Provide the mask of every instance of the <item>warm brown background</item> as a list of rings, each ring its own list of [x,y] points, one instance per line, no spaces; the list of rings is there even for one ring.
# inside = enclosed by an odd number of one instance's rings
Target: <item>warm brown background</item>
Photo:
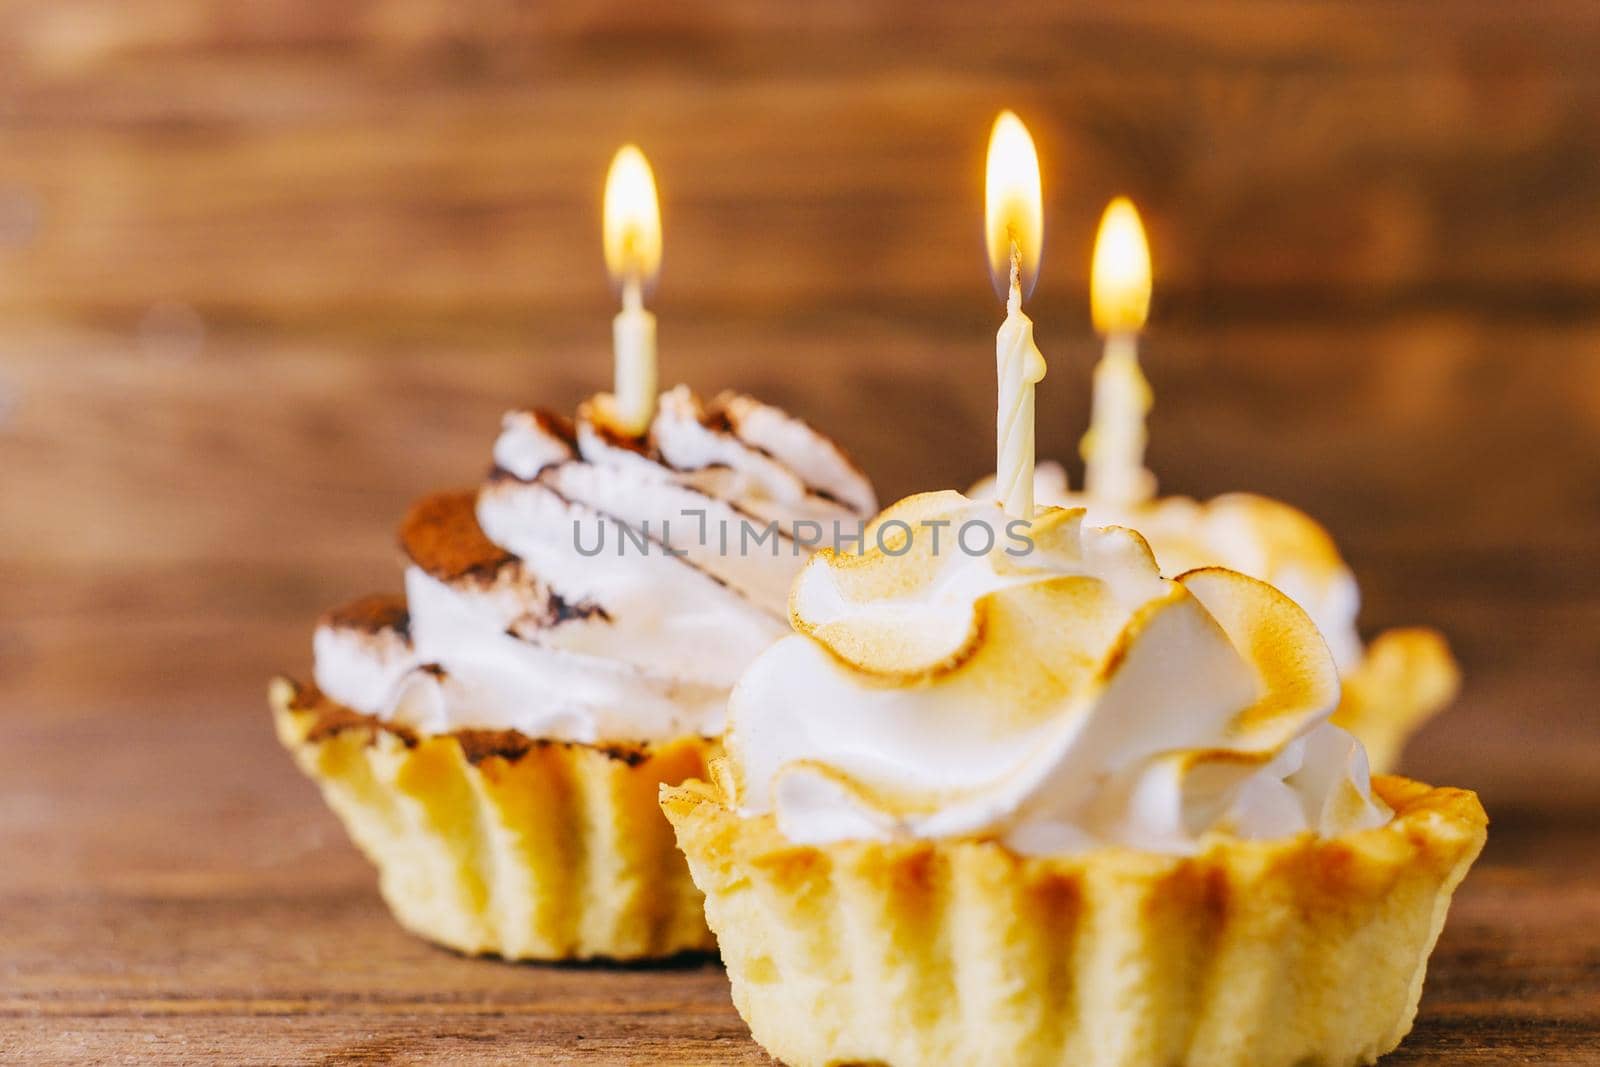
[[[1366,628],[1428,621],[1450,634],[1468,675],[1463,700],[1410,749],[1412,774],[1480,789],[1499,827],[1487,866],[1461,900],[1410,1055],[1577,1062],[1600,1041],[1600,893],[1591,888],[1600,765],[1600,9],[1591,3],[1319,4],[728,3],[653,5],[12,0],[0,5],[0,919],[0,1041],[35,1055],[393,1056],[433,1051],[596,1058],[672,1038],[649,1056],[750,1058],[713,970],[671,979],[467,964],[410,943],[377,912],[369,874],[271,740],[262,693],[271,671],[307,669],[310,620],[326,604],[399,581],[389,531],[409,497],[480,474],[502,409],[526,401],[566,406],[607,381],[610,302],[598,246],[600,180],[615,145],[636,138],[653,158],[665,201],[666,271],[659,295],[664,380],[754,390],[832,429],[878,479],[884,494],[969,482],[991,463],[993,300],[979,243],[982,152],[994,111],[1014,106],[1036,133],[1045,167],[1048,249],[1032,312],[1052,370],[1040,393],[1041,456],[1073,456],[1096,347],[1087,327],[1086,270],[1099,207],[1117,191],[1136,197],[1153,235],[1158,297],[1145,362],[1157,394],[1151,459],[1167,490],[1203,495],[1245,487],[1286,497],[1329,525],[1364,583]],[[617,1024],[606,996],[636,1012]]]

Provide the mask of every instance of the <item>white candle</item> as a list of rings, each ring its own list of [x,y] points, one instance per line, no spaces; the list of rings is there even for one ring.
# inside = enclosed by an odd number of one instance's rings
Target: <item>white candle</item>
[[[1031,520],[1034,512],[1035,418],[1035,385],[1046,374],[1045,362],[1033,339],[1033,322],[1021,311],[1021,299],[1036,277],[1042,234],[1042,199],[1037,155],[1031,136],[1016,115],[1006,110],[996,119],[989,142],[986,178],[986,235],[992,272],[997,288],[1006,298],[1007,315],[997,335],[996,356],[998,391],[996,426],[997,494],[1008,516]]]
[[[642,285],[635,279],[625,283],[623,290],[623,308],[613,319],[614,363],[614,419],[620,428],[634,434],[642,434],[653,417],[658,388],[655,316],[643,307]]]
[[[998,386],[997,433],[997,485],[999,498],[1010,516],[1031,519],[1034,511],[1035,424],[1035,385],[1046,373],[1046,364],[1033,339],[1033,322],[1021,309],[1020,265],[1011,271],[1006,318],[998,331],[996,355]]]
[[[1093,499],[1123,509],[1146,501],[1154,494],[1155,477],[1142,465],[1147,439],[1145,419],[1152,402],[1152,392],[1139,366],[1136,333],[1120,332],[1107,335],[1104,354],[1094,371],[1092,424],[1081,445],[1086,464],[1086,490]]]
[[[622,310],[613,321],[614,387],[610,405],[610,417],[620,431],[642,436],[654,416],[658,384],[655,317],[643,307],[644,286],[658,273],[661,257],[661,224],[655,183],[648,160],[637,147],[629,144],[618,151],[608,171],[604,202],[604,244],[607,268],[622,290]]]
[[[1106,209],[1096,241],[1091,279],[1091,306],[1096,329],[1105,337],[1105,352],[1094,372],[1093,410],[1090,429],[1081,442],[1086,466],[1086,492],[1095,500],[1115,508],[1131,508],[1152,498],[1156,481],[1143,462],[1147,440],[1146,417],[1152,403],[1152,393],[1138,363],[1138,335],[1147,317],[1151,286],[1151,272],[1148,245],[1136,209],[1126,198],[1117,198]]]

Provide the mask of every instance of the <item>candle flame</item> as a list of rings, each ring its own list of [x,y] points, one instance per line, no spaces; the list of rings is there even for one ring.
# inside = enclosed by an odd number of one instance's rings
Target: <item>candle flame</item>
[[[1152,286],[1152,272],[1148,245],[1138,212],[1129,198],[1118,197],[1109,204],[1102,218],[1093,254],[1091,280],[1091,308],[1095,330],[1102,335],[1138,332],[1147,319]]]
[[[1043,231],[1043,215],[1040,170],[1034,142],[1023,123],[1013,112],[1005,110],[996,118],[989,140],[986,173],[986,237],[992,276],[1002,299],[1009,293],[1014,256],[1019,257],[1021,295],[1030,293],[1037,278]]]
[[[628,144],[617,152],[609,168],[604,194],[603,225],[604,252],[608,270],[616,283],[646,285],[653,281],[660,266],[662,251],[662,237],[657,191],[649,162],[637,146]]]

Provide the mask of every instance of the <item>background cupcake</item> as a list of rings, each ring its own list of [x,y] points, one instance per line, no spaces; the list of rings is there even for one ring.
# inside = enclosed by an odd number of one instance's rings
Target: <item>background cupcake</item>
[[[506,415],[491,476],[477,492],[436,494],[415,505],[402,524],[400,542],[408,560],[404,598],[371,597],[326,614],[316,629],[315,688],[279,683],[273,693],[280,735],[378,869],[385,900],[409,929],[458,949],[521,958],[644,957],[710,946],[698,899],[655,806],[656,787],[702,773],[722,725],[728,692],[743,666],[783,630],[785,592],[808,552],[794,537],[795,523],[855,525],[872,506],[871,486],[834,445],[803,423],[748,397],[726,393],[707,408],[683,387],[665,394],[646,438],[619,435],[586,403],[574,424],[540,411]]]

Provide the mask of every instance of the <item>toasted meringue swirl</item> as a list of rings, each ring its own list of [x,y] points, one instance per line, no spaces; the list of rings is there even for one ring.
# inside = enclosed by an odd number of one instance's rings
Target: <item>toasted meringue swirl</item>
[[[748,816],[775,812],[781,832],[797,843],[912,837],[992,837],[1028,853],[1060,853],[1112,842],[1169,853],[1193,850],[1209,832],[1270,838],[1307,831],[1329,834],[1385,821],[1390,813],[1371,792],[1364,751],[1355,739],[1327,721],[1339,698],[1338,670],[1307,613],[1270,585],[1214,566],[1163,579],[1143,537],[1125,528],[1085,526],[1083,509],[1039,509],[1025,554],[998,532],[1006,521],[996,505],[945,492],[911,497],[888,509],[874,523],[915,533],[849,557],[823,550],[805,567],[791,594],[792,634],[758,657],[734,691],[726,740],[738,803]],[[933,545],[930,522],[952,532],[977,523],[996,529],[995,548],[978,555]]]
[[[782,633],[787,590],[810,552],[790,534],[796,522],[855,526],[876,508],[870,485],[834,444],[800,421],[746,396],[726,394],[705,406],[682,386],[663,395],[650,432],[640,439],[611,431],[601,397],[582,405],[575,425],[540,411],[508,413],[494,449],[495,471],[475,495],[445,494],[422,501],[407,519],[401,541],[408,554],[405,625],[362,626],[337,613],[324,618],[315,637],[317,683],[326,694],[353,708],[433,734],[458,729],[515,729],[529,736],[582,742],[649,741],[720,732],[729,691],[746,664]],[[740,550],[739,533],[775,523],[779,532],[752,550]]]
[[[1053,461],[1035,467],[1035,500],[1044,505],[1086,508],[1090,523],[1124,525],[1137,529],[1148,543],[1165,575],[1174,576],[1199,567],[1220,565],[1272,584],[1308,612],[1328,643],[1343,676],[1358,668],[1364,654],[1356,622],[1360,604],[1358,584],[1329,533],[1307,514],[1285,503],[1252,493],[1230,492],[1203,502],[1180,496],[1161,497],[1121,508],[1069,490],[1065,469]],[[993,498],[995,491],[992,477],[972,488],[974,498]]]

